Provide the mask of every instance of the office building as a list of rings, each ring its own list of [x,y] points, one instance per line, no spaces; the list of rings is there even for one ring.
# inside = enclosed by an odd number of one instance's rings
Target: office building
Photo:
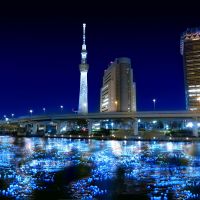
[[[186,104],[186,109],[191,111],[200,110],[200,28],[194,28],[192,29],[188,29],[182,34],[181,39],[181,43],[180,47],[181,53],[183,57],[184,73],[185,88]]]
[[[131,61],[130,59],[125,57],[120,57],[122,58],[116,58],[114,62],[111,62],[109,67],[104,71],[103,81],[103,85],[101,89],[100,100],[100,112],[129,112],[136,111],[136,86],[134,81],[133,83],[133,72],[131,66]]]

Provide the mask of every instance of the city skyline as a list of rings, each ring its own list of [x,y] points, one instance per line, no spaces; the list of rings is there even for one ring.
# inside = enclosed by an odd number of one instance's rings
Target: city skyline
[[[47,112],[60,112],[60,105],[63,105],[63,112],[68,113],[72,112],[72,109],[77,110],[78,101],[80,73],[78,67],[81,58],[80,53],[82,41],[82,30],[81,26],[83,22],[87,23],[87,35],[88,62],[91,67],[88,77],[88,98],[89,112],[99,111],[100,90],[102,83],[103,72],[110,61],[112,61],[117,57],[131,57],[136,84],[137,102],[137,110],[154,110],[153,99],[156,99],[155,110],[185,110],[184,82],[182,56],[180,54],[180,35],[189,27],[194,27],[199,26],[197,16],[170,16],[160,15],[159,17],[154,15],[147,16],[137,13],[131,17],[126,15],[116,16],[96,16],[90,17],[80,16],[65,16],[62,9],[62,14],[58,16],[58,11],[52,15],[45,16],[45,11],[42,16],[26,15],[26,17],[17,16],[1,13],[0,46],[1,86],[2,84],[1,97],[1,106],[0,104],[1,115],[15,113],[16,116],[28,114],[29,110],[33,108],[34,114],[43,113],[44,106]]]

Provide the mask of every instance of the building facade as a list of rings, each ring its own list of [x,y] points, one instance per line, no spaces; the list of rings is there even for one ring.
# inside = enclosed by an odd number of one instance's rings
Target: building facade
[[[131,112],[136,111],[136,86],[134,81],[133,83],[133,72],[131,66],[131,61],[129,58],[125,57],[120,57],[122,58],[116,58],[114,62],[111,62],[109,67],[104,71],[103,81],[103,85],[100,92],[100,112]]]
[[[192,29],[187,29],[181,36],[181,46],[180,44],[181,55],[183,56],[184,74],[185,87],[186,105],[186,109],[188,110],[195,111],[200,110],[200,28],[194,28]]]
[[[81,55],[81,64],[79,65],[80,73],[80,87],[79,100],[78,113],[85,114],[89,113],[88,112],[88,92],[87,75],[89,67],[89,65],[87,63],[87,53],[85,41],[85,32],[86,24],[83,24],[83,41]]]

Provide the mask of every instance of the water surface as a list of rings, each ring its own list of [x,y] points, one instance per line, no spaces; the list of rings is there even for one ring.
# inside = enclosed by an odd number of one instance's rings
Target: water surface
[[[200,143],[164,142],[128,141],[113,141],[90,140],[55,138],[17,138],[6,136],[0,136],[0,199],[7,199],[78,199],[167,199],[200,199]]]

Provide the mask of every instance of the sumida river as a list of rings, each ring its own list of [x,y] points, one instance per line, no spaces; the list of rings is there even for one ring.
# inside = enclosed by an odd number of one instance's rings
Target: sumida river
[[[128,141],[80,139],[50,138],[35,138],[0,136],[0,199],[68,199],[172,199],[200,199],[200,143],[184,142]]]

